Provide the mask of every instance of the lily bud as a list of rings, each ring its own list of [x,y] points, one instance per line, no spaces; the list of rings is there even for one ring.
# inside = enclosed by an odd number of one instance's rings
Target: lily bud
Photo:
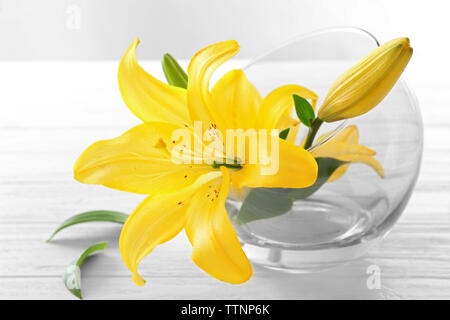
[[[386,43],[380,46],[341,75],[334,83],[330,89],[318,113],[318,117],[325,122],[331,122],[354,117],[361,115],[369,111],[382,101],[392,88],[402,73],[409,61],[413,52],[408,38],[397,38]]]

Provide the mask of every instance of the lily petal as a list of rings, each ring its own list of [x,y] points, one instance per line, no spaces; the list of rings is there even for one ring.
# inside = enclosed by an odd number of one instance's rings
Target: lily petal
[[[245,186],[250,187],[285,188],[304,188],[313,185],[317,178],[318,169],[317,164],[313,156],[307,151],[301,147],[295,145],[282,139],[279,139],[279,163],[278,170],[275,174],[269,175],[262,174],[264,166],[259,160],[257,164],[245,164],[242,170],[234,172],[232,176],[233,184],[236,188],[241,188]]]
[[[211,92],[212,101],[217,112],[223,120],[225,127],[220,129],[225,133],[225,129],[241,128],[245,130],[251,128],[255,128],[255,114],[256,114],[262,99],[255,87],[251,84],[242,70],[231,70],[218,80]]]
[[[348,143],[357,144],[359,141],[359,133],[357,128],[355,125],[351,125],[346,127],[339,132],[333,137],[333,141],[343,141]],[[318,139],[318,143],[319,142],[326,138],[329,134],[330,133],[325,133]]]
[[[128,49],[121,61],[119,66],[118,77],[120,91],[124,101],[133,113],[144,122],[157,121],[176,123],[183,125],[190,122],[187,106],[186,90],[165,84],[149,74],[139,66],[136,57],[136,48],[139,43],[137,38]]]
[[[331,182],[335,181],[341,177],[346,171],[349,167],[350,166],[348,163],[337,168],[328,179],[327,182]]]
[[[384,170],[381,164],[374,158],[370,156],[365,155],[361,155],[351,154],[350,155],[346,155],[342,156],[339,157],[339,160],[346,161],[354,163],[363,163],[370,166],[371,167],[377,172],[380,177],[384,178]]]
[[[218,130],[207,131],[211,134],[206,137],[210,140],[202,140],[206,134],[202,137],[201,133],[189,126],[181,127],[177,125],[159,122],[149,122],[156,130],[161,137],[161,139],[166,145],[168,150],[172,152],[176,150],[177,157],[181,162],[185,163],[185,159],[188,163],[203,164],[211,164],[215,161],[223,161],[225,155],[223,145],[223,137],[220,132],[215,132]],[[181,157],[179,155],[183,149]],[[178,149],[173,150],[174,146]]]
[[[311,151],[314,157],[331,157],[343,161],[364,163],[370,166],[382,177],[384,177],[384,170],[380,163],[372,157],[377,153],[374,150],[358,144],[359,140],[359,135],[357,127],[354,124],[345,128],[329,140]],[[345,164],[336,169],[330,177],[329,176],[328,182],[332,182],[340,178],[346,171],[349,167],[349,164]],[[326,138],[329,134],[323,134],[318,140],[319,142]]]
[[[201,175],[212,170],[211,166],[205,165],[176,164],[172,161],[171,156],[163,144],[162,147],[158,147],[159,137],[154,127],[149,123],[144,123],[133,128],[122,135],[114,139],[96,142],[86,149],[75,163],[74,170],[75,179],[85,184],[100,184],[115,189],[142,194],[151,194],[168,193],[191,184]]]
[[[314,108],[318,97],[315,93],[308,89],[297,85],[285,85],[274,90],[267,95],[263,100],[257,116],[258,126],[260,128],[270,129],[275,128],[285,129],[287,127],[297,124],[297,120],[292,119],[291,114],[293,109],[294,103],[292,95],[296,94],[306,99],[311,99],[313,108]]]
[[[210,184],[204,185],[199,192],[194,195],[189,205],[187,222],[186,223],[186,233],[193,247],[192,259],[199,267],[212,276],[220,280],[230,283],[237,284],[247,281],[252,276],[252,269],[250,264],[242,249],[238,239],[233,229],[225,208],[225,201],[228,195],[230,187],[230,181],[228,169],[222,167],[223,178],[222,181],[217,180]]]
[[[188,81],[188,105],[190,116],[193,121],[198,120],[203,121],[204,126],[209,126],[218,122],[223,121],[213,107],[209,89],[209,81],[214,71],[222,64],[236,54],[239,50],[239,46],[237,42],[233,40],[216,43],[205,48],[195,54],[190,63],[188,69],[189,80]]]
[[[348,143],[341,141],[333,142],[335,141],[328,141],[321,146],[311,151],[311,154],[315,157],[328,157],[337,158],[343,155],[352,154],[367,155],[372,156],[377,153],[373,150],[364,146],[356,144]]]
[[[124,262],[133,274],[133,279],[137,285],[145,285],[145,280],[138,273],[137,269],[140,261],[152,251],[156,246],[165,242],[176,236],[183,229],[186,219],[186,212],[192,195],[196,193],[202,185],[220,177],[222,173],[219,171],[214,171],[202,176],[191,186],[173,193],[147,197],[135,210],[128,218],[121,232],[119,243],[121,255]]]
[[[286,140],[287,141],[291,143],[295,144],[296,138],[298,134],[300,126],[300,123],[298,123],[295,125],[290,127],[290,129],[287,137]]]

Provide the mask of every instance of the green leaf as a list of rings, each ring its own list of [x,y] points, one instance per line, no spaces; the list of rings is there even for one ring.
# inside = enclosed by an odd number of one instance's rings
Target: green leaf
[[[78,259],[74,260],[72,263],[67,266],[63,274],[63,280],[65,285],[68,290],[78,298],[82,299],[81,284],[81,276],[80,269],[86,258],[93,253],[97,251],[102,250],[107,246],[107,241],[94,244],[88,248],[80,255]]]
[[[188,80],[188,76],[175,59],[168,53],[163,56],[162,65],[163,70],[166,78],[169,84],[178,87],[187,89]]]
[[[60,225],[50,237],[46,242],[50,242],[57,233],[62,230],[70,226],[82,223],[97,221],[104,221],[117,223],[124,224],[129,215],[121,212],[105,210],[97,210],[95,211],[90,211],[78,214],[71,217],[62,222]]]
[[[287,128],[283,130],[279,133],[279,137],[284,140],[286,140],[287,137],[289,133],[290,129],[291,128]]]
[[[342,165],[348,163],[343,161],[332,158],[327,158],[317,158],[315,159],[318,165],[318,176],[316,182],[312,186],[305,188],[294,189],[290,189],[289,197],[295,200],[300,200],[304,199],[308,197],[318,190],[323,184],[325,184],[328,179],[338,167]]]
[[[300,121],[305,125],[309,127],[311,127],[312,124],[315,119],[315,114],[313,109],[310,103],[305,99],[293,93],[293,97],[295,106],[296,113]]]
[[[238,226],[255,220],[264,219],[278,216],[283,214],[290,210],[293,204],[292,200],[288,195],[285,190],[274,188],[256,188],[252,189],[244,201],[236,218],[235,222]]]

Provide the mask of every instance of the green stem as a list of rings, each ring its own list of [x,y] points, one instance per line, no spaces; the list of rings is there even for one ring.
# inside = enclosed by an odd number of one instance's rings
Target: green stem
[[[230,164],[223,162],[225,163],[218,163],[214,161],[213,166],[213,168],[219,168],[220,166],[224,166],[228,168],[239,169],[243,168],[241,167],[243,166],[237,163],[231,164]]]
[[[316,118],[312,124],[310,128],[305,142],[304,149],[307,149],[311,147],[313,143],[315,137],[319,129],[323,122],[321,119],[317,118]]]

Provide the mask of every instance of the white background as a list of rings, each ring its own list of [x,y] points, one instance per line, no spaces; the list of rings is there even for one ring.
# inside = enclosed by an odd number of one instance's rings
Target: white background
[[[445,75],[450,69],[448,54],[450,50],[448,35],[450,29],[449,2],[444,0],[342,0],[338,1],[328,0],[193,0],[189,1],[179,0],[150,1],[126,0],[0,0],[0,37],[1,41],[0,59],[52,60],[57,59],[118,59],[133,38],[140,37],[143,42],[139,53],[142,58],[160,58],[163,53],[169,51],[179,58],[190,58],[198,49],[215,42],[227,39],[237,39],[241,45],[240,58],[249,58],[296,35],[320,28],[339,25],[358,26],[371,32],[382,42],[398,36],[410,36],[415,51],[413,60],[405,74],[414,81],[444,81],[450,84],[450,77]],[[73,24],[74,7],[79,8],[80,28],[73,28]]]

